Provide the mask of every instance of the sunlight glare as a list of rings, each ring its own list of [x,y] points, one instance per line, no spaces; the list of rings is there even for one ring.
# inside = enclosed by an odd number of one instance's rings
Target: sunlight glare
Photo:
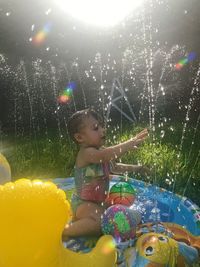
[[[131,13],[145,1],[143,0],[83,0],[56,0],[57,4],[67,13],[72,16],[80,20],[93,25],[105,27],[113,26],[117,24],[127,17]]]

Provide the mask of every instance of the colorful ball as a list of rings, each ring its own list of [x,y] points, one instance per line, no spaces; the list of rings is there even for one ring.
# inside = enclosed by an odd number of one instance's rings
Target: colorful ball
[[[102,231],[104,234],[108,234],[113,236],[117,242],[124,241],[131,239],[134,239],[136,231],[136,227],[137,223],[135,218],[134,217],[133,213],[131,213],[129,209],[125,206],[117,204],[117,205],[110,206],[103,214],[101,223]]]
[[[117,183],[111,187],[107,201],[109,205],[121,204],[127,206],[131,206],[133,203],[135,199],[136,194],[136,190],[134,189],[132,185],[126,182],[119,182]]]

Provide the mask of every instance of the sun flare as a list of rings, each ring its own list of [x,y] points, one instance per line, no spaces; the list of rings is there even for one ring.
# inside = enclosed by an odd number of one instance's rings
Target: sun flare
[[[68,14],[86,23],[98,26],[107,27],[114,26],[122,21],[138,7],[145,1],[143,0],[87,0],[72,0],[74,1],[68,0],[56,0],[57,4]]]

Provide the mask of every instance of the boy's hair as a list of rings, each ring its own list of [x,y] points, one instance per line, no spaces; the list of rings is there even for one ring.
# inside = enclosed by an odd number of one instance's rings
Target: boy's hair
[[[76,139],[74,137],[75,134],[80,132],[81,128],[82,128],[84,119],[85,119],[91,116],[95,118],[96,120],[102,124],[103,121],[100,115],[94,110],[90,108],[75,112],[70,118],[68,122],[67,129],[68,127],[68,132],[73,141],[74,141],[77,143]]]

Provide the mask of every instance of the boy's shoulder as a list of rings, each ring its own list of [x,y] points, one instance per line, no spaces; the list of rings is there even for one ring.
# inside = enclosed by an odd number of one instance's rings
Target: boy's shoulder
[[[93,147],[88,147],[84,148],[81,148],[78,153],[76,159],[75,165],[78,167],[83,167],[87,166],[89,162],[88,162],[88,158],[89,158],[91,154],[97,151],[97,149]]]
[[[82,156],[83,154],[85,157],[86,154],[90,154],[90,153],[99,151],[100,149],[93,147],[85,147],[81,149],[80,149],[78,153],[78,155]]]

